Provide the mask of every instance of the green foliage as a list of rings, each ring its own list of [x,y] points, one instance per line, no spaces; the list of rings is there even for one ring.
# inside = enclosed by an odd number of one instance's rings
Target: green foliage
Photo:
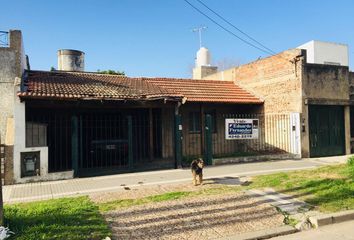
[[[52,66],[50,69],[50,71],[56,71],[56,69]]]
[[[311,170],[296,171],[287,173],[280,173],[255,177],[252,184],[247,188],[253,188],[272,187],[283,193],[292,195],[303,200],[316,207],[321,211],[326,212],[333,212],[343,210],[354,209],[354,186],[353,169],[354,169],[350,163],[339,165],[322,167],[317,169]]]
[[[350,156],[352,157],[349,157],[347,161],[347,165],[350,167],[354,167],[354,156]]]
[[[76,198],[65,198],[29,203],[24,203],[12,205],[5,205],[5,223],[15,234],[10,239],[24,240],[51,239],[101,239],[111,235],[110,231],[102,216],[100,214],[97,207],[86,197],[80,197]]]
[[[250,186],[249,188],[253,188],[272,187],[276,187],[286,182],[289,178],[289,177],[288,173],[276,173],[276,174],[260,176],[261,177],[256,177],[255,181]]]
[[[101,74],[117,75],[120,75],[125,76],[125,72],[124,71],[120,71],[110,70],[111,69],[107,70],[102,70],[102,71],[98,69],[97,72]]]

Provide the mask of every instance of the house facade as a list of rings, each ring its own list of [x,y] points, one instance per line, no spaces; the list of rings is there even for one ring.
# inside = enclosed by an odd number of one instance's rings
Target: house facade
[[[227,81],[232,81],[264,100],[264,114],[296,112],[300,113],[301,123],[301,157],[308,157],[331,156],[337,155],[350,154],[353,147],[352,140],[351,125],[350,110],[353,103],[353,73],[349,71],[348,65],[339,63],[333,64],[333,56],[329,56],[329,61],[323,61],[324,55],[321,53],[321,60],[325,63],[308,63],[307,58],[306,49],[297,48],[288,50],[275,55],[223,71],[208,75],[202,79],[217,79]]]
[[[0,55],[6,56],[7,51],[14,51],[14,61],[2,69],[2,75],[8,82],[8,86],[0,88],[7,90],[2,95],[12,103],[2,115],[1,129],[7,153],[4,166],[5,172],[5,184],[64,179],[105,174],[181,167],[184,158],[191,158],[205,155],[207,138],[218,140],[217,144],[212,146],[214,153],[231,154],[238,151],[240,145],[232,144],[226,149],[217,148],[225,143],[224,114],[256,114],[262,112],[263,100],[246,91],[231,81],[218,81],[164,78],[134,78],[123,76],[84,72],[83,56],[80,52],[71,50],[61,50],[59,54],[73,54],[68,63],[59,62],[66,68],[58,71],[39,71],[29,70],[29,64],[22,64],[16,73],[12,74],[7,71],[25,58],[23,50],[21,33],[17,31],[9,31],[9,47],[0,49]]]
[[[30,70],[29,62],[24,53],[21,31],[9,31],[9,46],[0,48],[0,84],[1,102],[0,126],[1,142],[5,147],[4,176],[5,184],[64,179],[107,174],[182,167],[196,157],[203,157],[208,164],[213,164],[213,159],[228,159],[234,161],[238,156],[280,154],[288,154],[292,158],[345,154],[350,152],[350,126],[351,86],[354,82],[354,74],[345,66],[308,63],[306,59],[306,51],[302,49],[292,49],[264,59],[217,73],[217,68],[209,65],[209,57],[197,62],[194,74],[197,79],[156,78],[132,77],[84,72],[84,53],[74,50],[58,50],[59,69],[55,71],[40,71]],[[229,137],[234,131],[240,131],[236,140]],[[207,53],[206,48],[199,54]]]

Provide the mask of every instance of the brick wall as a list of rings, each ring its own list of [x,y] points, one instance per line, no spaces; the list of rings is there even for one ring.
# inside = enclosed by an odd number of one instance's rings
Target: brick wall
[[[210,79],[233,80],[242,87],[257,96],[265,100],[264,109],[264,113],[278,113],[301,112],[301,85],[302,65],[305,60],[303,56],[304,54],[303,50],[297,49],[292,49],[267,58],[262,59],[243,65],[210,75],[203,79]]]
[[[301,112],[301,66],[303,58],[299,57],[303,53],[298,49],[294,49],[263,59],[235,68],[234,73],[234,81],[249,91],[260,97],[265,101],[264,108],[264,113],[278,113]]]

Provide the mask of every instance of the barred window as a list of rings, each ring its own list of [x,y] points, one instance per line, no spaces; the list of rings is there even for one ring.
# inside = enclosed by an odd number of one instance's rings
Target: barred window
[[[26,147],[38,147],[47,146],[47,124],[32,122],[26,122]]]

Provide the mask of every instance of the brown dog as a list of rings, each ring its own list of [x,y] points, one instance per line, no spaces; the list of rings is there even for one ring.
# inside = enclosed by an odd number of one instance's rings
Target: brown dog
[[[203,173],[204,161],[200,158],[196,159],[191,162],[191,169],[193,178],[193,182],[194,186],[198,185],[199,184],[201,185],[203,182]]]

